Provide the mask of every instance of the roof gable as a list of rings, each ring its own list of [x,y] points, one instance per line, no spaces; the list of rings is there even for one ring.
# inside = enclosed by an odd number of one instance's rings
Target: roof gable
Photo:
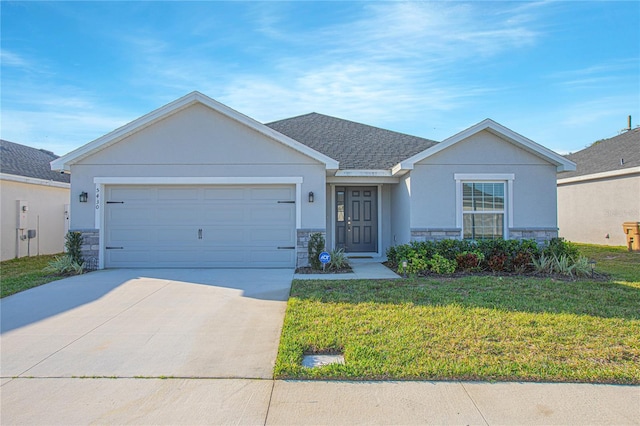
[[[49,151],[38,149],[4,140],[0,140],[0,149],[1,153],[0,158],[1,162],[0,167],[0,172],[4,174],[34,178],[46,180],[51,180],[56,182],[69,183],[70,179],[68,175],[63,175],[51,170],[50,162],[59,157]]]
[[[548,162],[555,165],[558,171],[575,170],[575,164],[562,156],[505,127],[490,119],[486,119],[481,122],[464,130],[434,146],[427,149],[397,164],[393,169],[394,174],[401,172],[403,170],[410,170],[414,168],[415,163],[419,162],[444,150],[482,131],[487,131]]]
[[[338,169],[338,162],[333,159],[254,120],[206,96],[199,92],[195,91],[145,115],[93,141],[51,162],[51,169],[69,171],[71,165],[112,145],[121,141],[127,137],[194,104],[201,104],[274,140],[298,151],[324,164],[327,169]]]
[[[389,170],[397,163],[438,143],[435,141],[392,131],[338,118],[316,113],[303,115],[266,124],[266,125],[338,161],[342,170]]]
[[[576,171],[561,173],[558,177],[562,179],[599,173],[620,171],[622,172],[626,169],[636,168],[640,167],[640,128],[635,128],[608,139],[601,140],[582,150],[566,156],[570,160],[577,164]]]

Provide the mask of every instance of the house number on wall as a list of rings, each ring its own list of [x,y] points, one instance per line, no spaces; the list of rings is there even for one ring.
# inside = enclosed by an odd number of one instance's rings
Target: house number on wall
[[[95,206],[96,210],[99,210],[100,208],[100,189],[97,185],[96,190],[96,194],[95,198],[96,202]]]

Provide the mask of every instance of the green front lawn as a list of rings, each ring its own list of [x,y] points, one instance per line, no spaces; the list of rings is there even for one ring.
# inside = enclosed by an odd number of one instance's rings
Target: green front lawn
[[[596,271],[612,274],[611,281],[563,281],[550,278],[475,276],[458,278],[357,281],[294,281],[288,306],[275,371],[275,378],[466,380],[547,381],[640,384],[640,255],[609,248],[581,246],[582,253],[597,260]],[[343,352],[346,365],[334,365],[311,369],[300,366],[304,353]]]
[[[53,281],[64,278],[60,276],[56,276],[43,272],[43,268],[47,266],[57,255],[41,255],[43,256],[24,257],[0,262],[0,298],[1,298]]]

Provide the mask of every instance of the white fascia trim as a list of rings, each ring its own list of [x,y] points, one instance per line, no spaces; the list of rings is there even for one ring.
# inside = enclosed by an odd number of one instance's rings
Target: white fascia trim
[[[116,143],[126,137],[141,130],[155,122],[170,116],[193,104],[200,103],[220,113],[233,120],[251,128],[262,134],[325,164],[327,169],[334,170],[338,169],[339,165],[337,161],[258,122],[210,98],[199,92],[194,91],[123,126],[61,157],[51,162],[52,170],[70,171],[70,166],[85,157]]]
[[[14,175],[4,173],[0,173],[0,179],[10,181],[29,184],[39,185],[43,186],[61,188],[66,189],[70,189],[70,183],[58,182],[56,181],[37,178]]]
[[[326,182],[329,183],[338,185],[342,184],[347,186],[352,185],[363,184],[367,185],[388,184],[396,184],[400,181],[399,177],[342,177],[330,176],[326,178]]]
[[[425,150],[403,161],[392,168],[392,172],[396,174],[401,170],[412,170],[416,162],[421,161],[473,135],[482,131],[487,130],[497,136],[507,140],[533,154],[550,162],[556,166],[557,172],[568,171],[572,171],[576,169],[575,163],[539,144],[505,127],[490,119],[486,119],[481,122],[464,130]]]
[[[640,173],[640,167],[633,167],[630,168],[612,171],[591,174],[573,177],[560,179],[556,180],[558,185],[594,180],[606,178],[616,177],[635,174]]]
[[[304,179],[301,177],[94,177],[94,183],[105,185],[237,185],[245,185],[249,184],[253,185],[266,184],[302,184]]]
[[[392,176],[392,172],[390,170],[380,169],[350,169],[348,170],[340,170],[335,173],[335,177],[388,177]]]

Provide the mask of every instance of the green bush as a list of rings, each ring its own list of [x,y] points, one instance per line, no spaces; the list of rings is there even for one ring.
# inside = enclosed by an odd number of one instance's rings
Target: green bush
[[[456,261],[450,260],[439,254],[435,254],[432,259],[427,263],[429,263],[429,267],[431,271],[437,274],[451,274],[455,272],[456,266]]]
[[[343,249],[335,249],[330,252],[331,259],[328,265],[330,270],[338,270],[343,269],[349,266],[348,260],[346,255]]]
[[[580,255],[578,247],[574,244],[567,241],[562,238],[553,238],[546,243],[542,250],[545,255],[549,257],[555,257],[559,259],[563,256],[565,256],[570,260],[573,265]]]
[[[65,237],[65,247],[68,255],[74,263],[81,265],[85,262],[84,261],[81,251],[81,247],[83,242],[83,238],[81,233],[76,231],[69,231]]]
[[[66,254],[64,255],[55,257],[43,270],[43,271],[57,275],[78,275],[83,273],[83,264],[75,262],[70,255]]]
[[[319,259],[319,255],[324,251],[325,245],[325,240],[323,234],[319,233],[314,233],[310,235],[308,246],[308,261],[312,269],[317,270],[322,269],[322,265]]]

